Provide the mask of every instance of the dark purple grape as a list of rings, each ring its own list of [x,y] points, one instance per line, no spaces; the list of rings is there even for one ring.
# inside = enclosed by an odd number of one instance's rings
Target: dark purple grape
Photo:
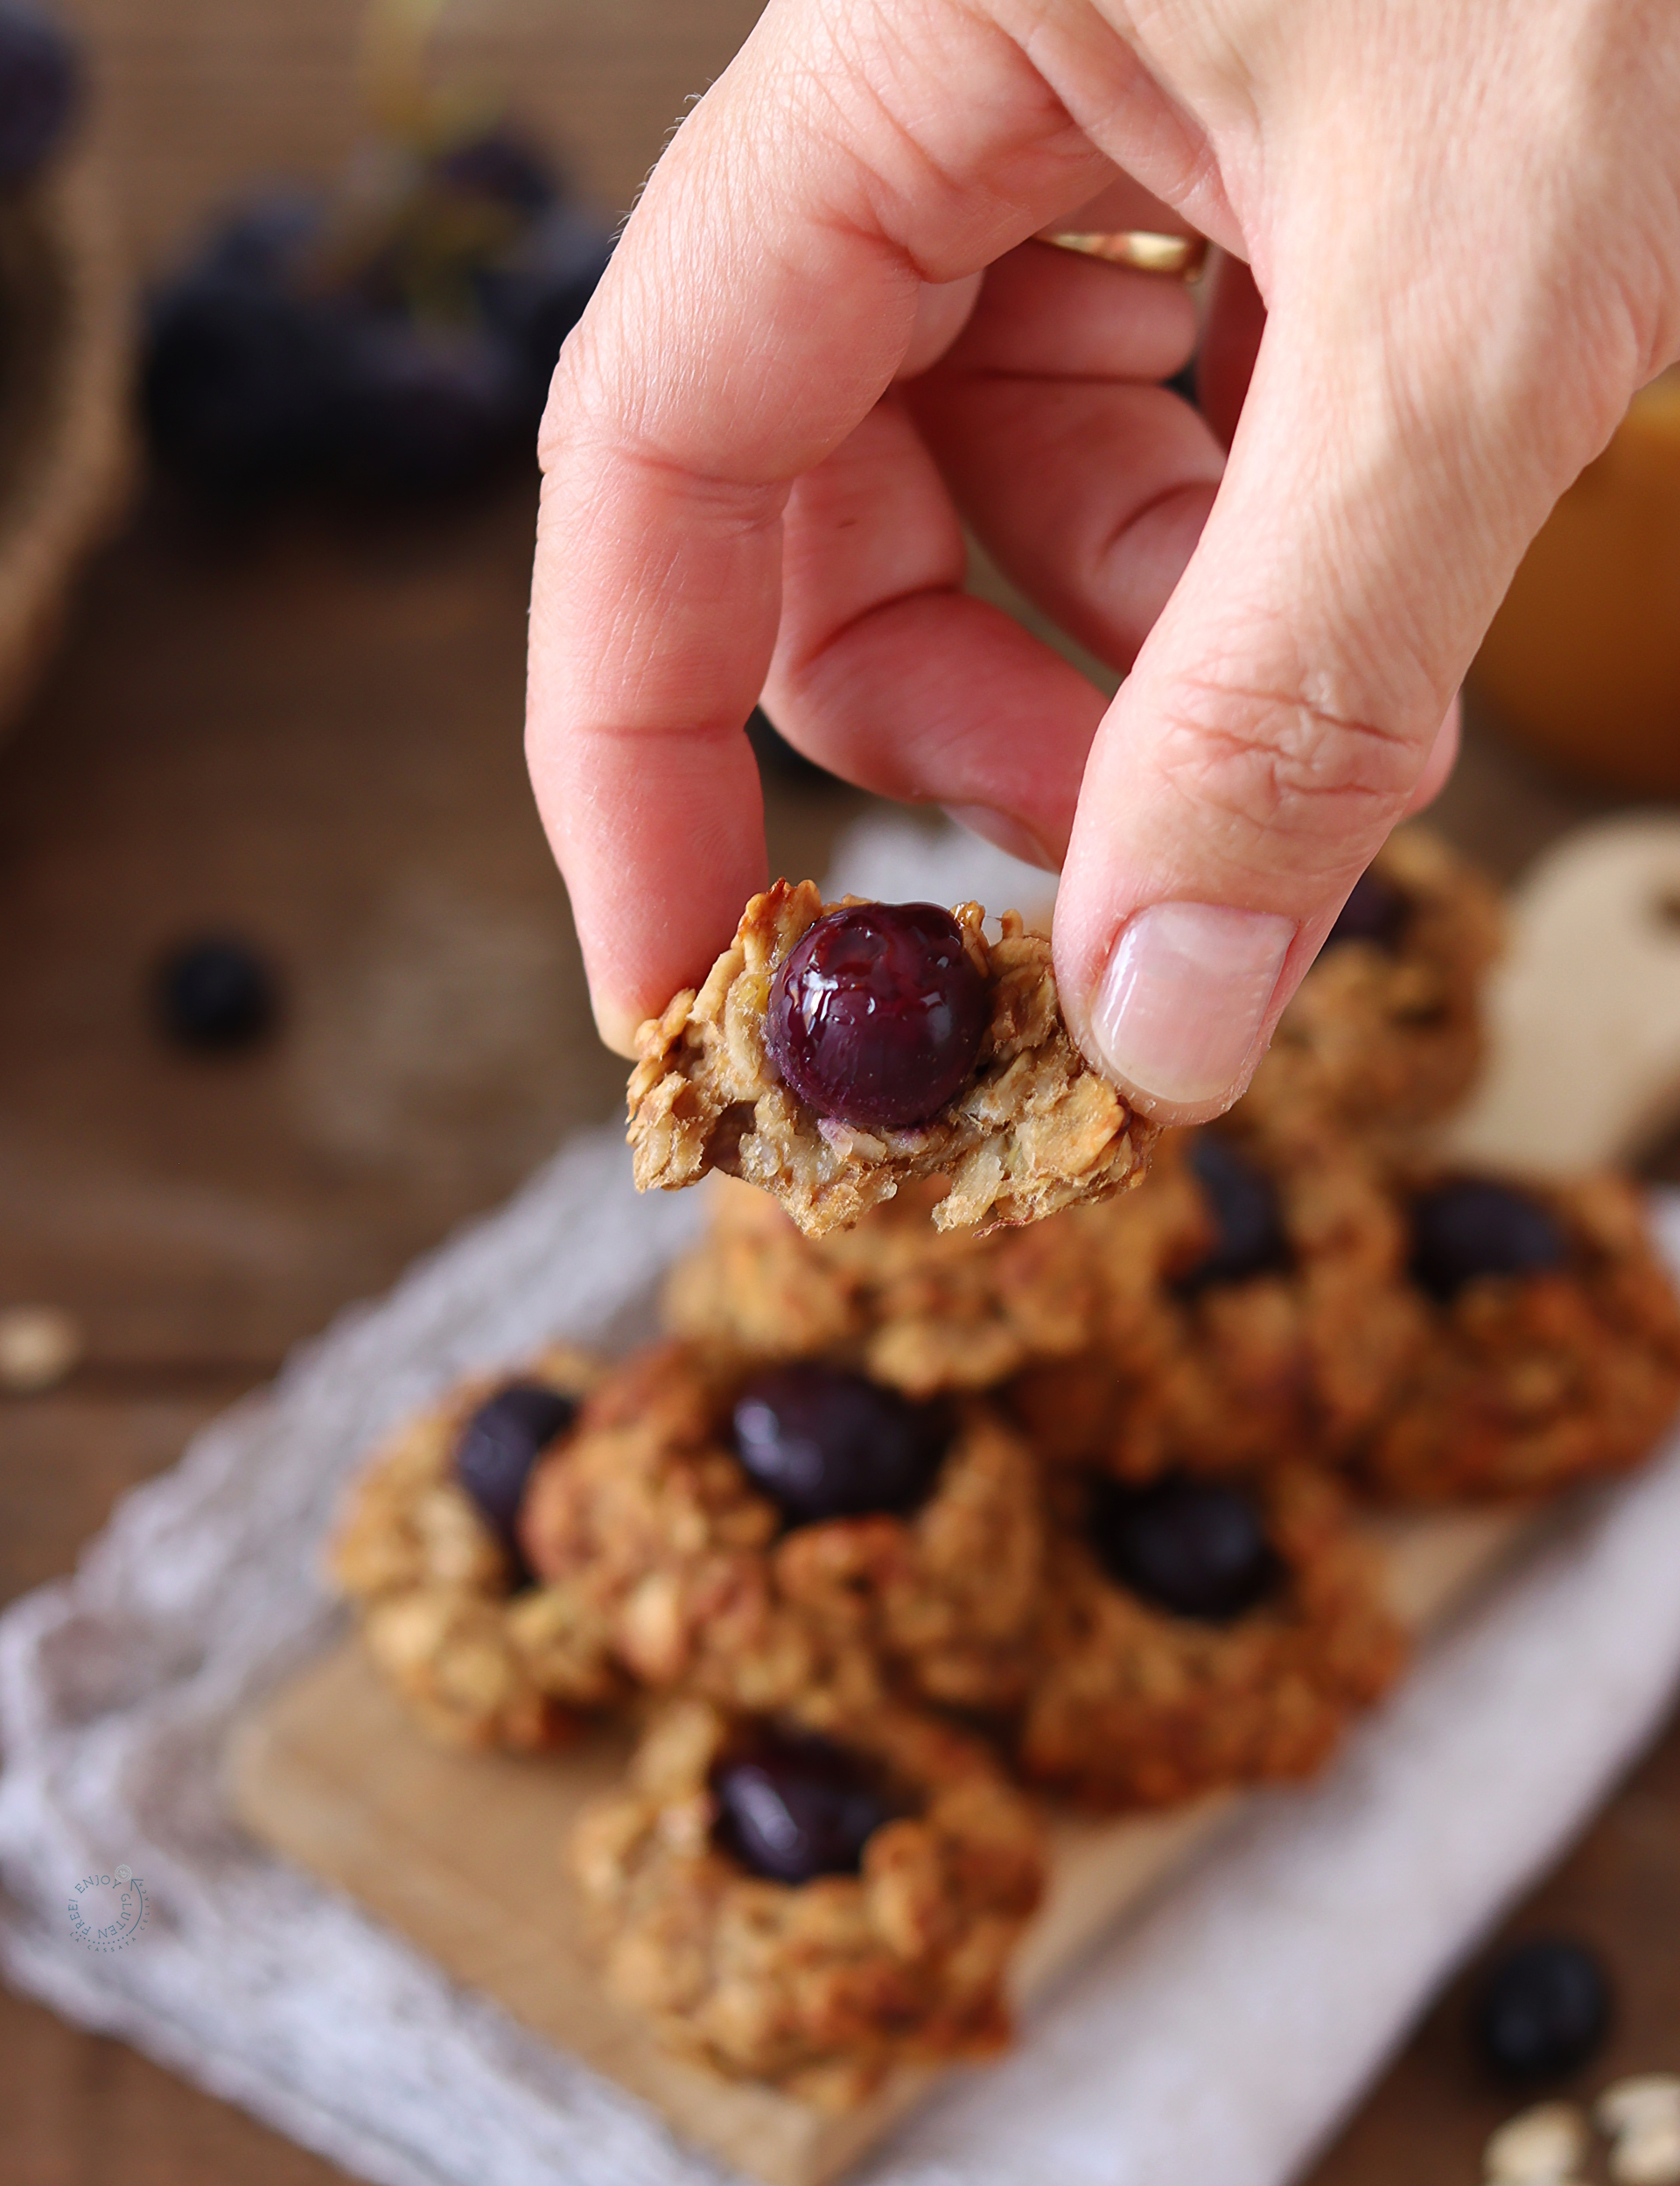
[[[796,1886],[824,1874],[856,1874],[868,1839],[899,1811],[886,1795],[876,1770],[859,1757],[820,1738],[761,1727],[714,1766],[710,1783],[718,1809],[713,1839],[723,1850],[762,1878]]]
[[[1565,1267],[1571,1257],[1568,1237],[1552,1212],[1541,1202],[1517,1189],[1487,1179],[1464,1178],[1446,1182],[1419,1195],[1412,1203],[1410,1274],[1416,1285],[1440,1303],[1450,1304],[1469,1283],[1485,1277],[1524,1277]]]
[[[278,1012],[279,984],[268,961],[250,944],[232,935],[206,935],[176,944],[160,961],[155,977],[155,1001],[160,1029],[176,1045],[199,1051],[228,1053],[253,1047],[272,1029]]]
[[[534,418],[539,417],[561,347],[587,305],[612,254],[612,240],[598,222],[572,207],[558,204],[539,219],[518,242],[478,274],[475,288],[486,324],[517,359],[526,377]]]
[[[1411,921],[1414,907],[1410,898],[1390,880],[1374,868],[1368,868],[1355,882],[1322,947],[1326,949],[1343,942],[1364,942],[1391,954],[1398,951]]]
[[[916,1404],[860,1376],[815,1364],[794,1364],[765,1372],[747,1385],[733,1407],[734,1447],[751,1479],[794,1525],[873,1513],[904,1513],[925,1500],[942,1464],[948,1438],[948,1423],[942,1407]]]
[[[38,172],[60,146],[81,103],[84,74],[78,48],[68,32],[46,11],[22,0],[5,0],[0,6],[0,186],[17,186]]]
[[[208,233],[193,263],[200,270],[276,285],[285,285],[296,280],[324,226],[325,215],[322,201],[308,192],[280,186],[235,207]]]
[[[1606,1969],[1597,1953],[1581,1943],[1563,1937],[1530,1937],[1506,1951],[1488,1970],[1474,2008],[1477,2041],[1488,2063],[1502,2078],[1530,2085],[1561,2078],[1589,2061],[1603,2045],[1613,2017],[1612,1990]]]
[[[364,260],[323,285],[323,208],[307,195],[276,191],[240,209],[211,234],[193,263],[157,293],[150,310],[140,398],[158,457],[201,490],[224,501],[256,501],[295,486],[328,480],[383,498],[453,493],[530,454],[556,354],[597,283],[611,247],[598,222],[554,201],[554,184],[534,157],[509,140],[492,136],[441,158],[405,216]],[[479,200],[490,223],[488,239],[451,242],[449,198]]]
[[[278,252],[271,258],[253,235],[228,243],[230,263],[197,266],[158,291],[150,305],[141,377],[141,406],[152,450],[163,464],[212,498],[234,502],[266,496],[309,481],[327,452],[334,393],[341,368],[342,326],[334,307],[286,287]]]
[[[471,1415],[461,1433],[454,1459],[455,1477],[506,1547],[518,1558],[515,1526],[519,1508],[532,1468],[542,1452],[570,1426],[578,1409],[577,1399],[542,1384],[515,1381],[498,1391]]]
[[[1275,1185],[1266,1174],[1250,1163],[1218,1134],[1203,1131],[1191,1140],[1187,1159],[1215,1229],[1215,1241],[1199,1264],[1178,1279],[1174,1286],[1182,1296],[1193,1296],[1213,1286],[1241,1282],[1263,1274],[1285,1271],[1292,1262]]]
[[[1268,1539],[1262,1515],[1250,1497],[1231,1484],[1175,1475],[1138,1489],[1101,1475],[1092,1479],[1087,1533],[1100,1562],[1111,1579],[1155,1605],[1180,1616],[1216,1623],[1229,1622],[1259,1604],[1278,1586],[1283,1567]]]
[[[532,220],[547,210],[558,193],[555,175],[549,163],[531,146],[495,129],[438,155],[428,165],[429,178],[453,194],[484,200]]]
[[[530,423],[521,373],[502,344],[479,332],[423,325],[395,314],[365,311],[351,315],[332,401],[330,427],[334,474],[346,483],[382,495],[415,496],[452,491],[478,482],[523,445]]]
[[[817,1114],[864,1128],[900,1130],[928,1119],[968,1082],[990,1019],[985,983],[964,949],[961,930],[948,913],[932,905],[869,903],[835,910],[815,922],[774,974],[766,1021],[766,1045],[786,1083]]]

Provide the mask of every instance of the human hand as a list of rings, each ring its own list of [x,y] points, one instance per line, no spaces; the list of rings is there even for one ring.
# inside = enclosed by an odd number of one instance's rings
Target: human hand
[[[1454,690],[1529,540],[1643,382],[1680,353],[1680,13],[1657,0],[773,0],[740,55],[676,132],[556,373],[542,441],[544,481],[533,610],[528,751],[540,806],[570,888],[603,1035],[627,1052],[636,1022],[704,972],[764,872],[760,788],[742,725],[760,692],[782,733],[836,772],[889,795],[943,802],[1006,844],[1062,866],[1055,953],[1064,1009],[1091,1058],[1166,1120],[1214,1114],[1237,1094],[1358,872],[1449,764]],[[1228,464],[1201,419],[1158,385],[1190,353],[1191,310],[1180,290],[1027,241],[1113,186],[1122,170],[1252,268],[1270,316]],[[964,596],[958,510],[1017,584],[1128,679],[1113,704],[999,613]]]

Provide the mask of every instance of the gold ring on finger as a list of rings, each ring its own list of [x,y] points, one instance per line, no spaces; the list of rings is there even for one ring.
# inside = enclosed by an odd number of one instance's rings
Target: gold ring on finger
[[[1054,231],[1041,234],[1037,239],[1063,249],[1135,270],[1175,277],[1188,283],[1199,279],[1205,267],[1209,247],[1206,236],[1145,230],[1122,230],[1103,232]]]

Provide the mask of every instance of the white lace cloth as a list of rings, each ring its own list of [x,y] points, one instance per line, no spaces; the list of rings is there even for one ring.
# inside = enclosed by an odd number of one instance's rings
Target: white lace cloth
[[[252,1848],[225,1814],[218,1767],[229,1717],[336,1629],[316,1572],[317,1550],[348,1469],[383,1428],[460,1372],[510,1361],[551,1333],[621,1330],[701,1213],[694,1196],[637,1200],[617,1129],[583,1137],[499,1214],[441,1250],[377,1307],[356,1310],[291,1363],[276,1386],[206,1430],[174,1472],[127,1497],[74,1577],[18,1602],[0,1622],[0,1950],[9,1978],[80,2022],[116,2034],[368,2179],[408,2186],[702,2186],[722,2174],[673,2142],[653,2116],[475,1998],[348,1903]],[[1662,1716],[1680,1668],[1680,1445],[1638,1480],[1576,1510],[1557,1538],[1427,1657],[1320,1787],[1256,1800],[1234,1831],[1036,2014],[1004,2065],[962,2077],[864,2170],[873,2186],[1280,2186],[1334,2126],[1441,1976],[1574,1831]],[[990,852],[896,824],[848,844],[840,879],[864,893],[1017,900],[1023,873]],[[76,1877],[122,1861],[144,1880],[151,1917],[128,1950],[95,1955],[71,1934],[66,1902]],[[1680,1263],[1680,1202],[1660,1216]]]

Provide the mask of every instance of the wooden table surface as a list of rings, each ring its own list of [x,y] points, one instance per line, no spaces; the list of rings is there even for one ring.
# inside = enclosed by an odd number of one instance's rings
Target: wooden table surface
[[[155,495],[87,578],[59,663],[0,760],[0,1305],[46,1300],[74,1313],[88,1338],[85,1363],[51,1396],[0,1398],[0,1600],[66,1570],[122,1489],[172,1461],[188,1434],[349,1300],[383,1289],[413,1255],[500,1198],[567,1132],[613,1109],[623,1073],[593,1042],[565,900],[529,807],[518,751],[523,627],[534,494],[522,484],[449,520],[342,522],[302,515],[253,535],[208,531]],[[356,10],[339,0],[79,0],[101,71],[101,133],[136,256],[155,263],[197,213],[252,172],[329,173],[354,130]],[[127,2050],[0,1991],[0,2178],[10,2186],[322,2186],[337,2172]],[[446,18],[455,49],[514,81],[601,204],[625,203],[684,97],[715,74],[757,12],[752,0],[478,0]],[[1680,2068],[1680,1730],[1673,1731],[1518,1919],[1595,1937],[1616,1967],[1622,2007],[1608,2068]],[[1445,1998],[1314,2174],[1315,2186],[1405,2186],[1475,2179],[1480,2139],[1510,2105],[1473,2067],[1458,1993]],[[288,1005],[281,1036],[256,1055],[209,1063],[172,1054],[150,1032],[145,983],[161,946],[207,927],[247,932],[283,967]],[[1439,813],[1449,831],[1508,876],[1592,805],[1477,734]],[[768,815],[777,868],[820,872],[829,841],[868,801],[836,788],[772,781]]]

